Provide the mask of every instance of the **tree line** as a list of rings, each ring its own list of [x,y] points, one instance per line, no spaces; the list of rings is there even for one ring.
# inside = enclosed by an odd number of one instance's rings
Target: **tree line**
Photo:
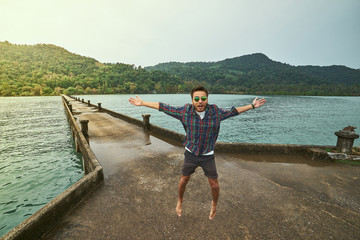
[[[124,93],[176,93],[181,82],[180,78],[165,72],[159,71],[148,71],[143,68],[128,64],[118,63],[114,64],[110,63],[100,63],[94,59],[73,54],[62,48],[52,45],[39,44],[34,46],[26,45],[16,45],[5,42],[0,42],[0,96],[35,96],[48,95],[71,94],[101,94]]]
[[[216,62],[195,62],[185,63],[173,62],[160,64],[146,68],[149,70],[161,70],[178,76],[185,81],[192,81],[197,80],[202,82],[206,82],[213,91],[223,93],[229,93],[233,92],[238,93],[256,94],[317,95],[349,95],[360,96],[360,69],[353,69],[342,66],[330,66],[326,67],[312,66],[300,66],[296,67],[271,60],[265,54],[257,53]]]
[[[311,67],[303,69],[272,61],[262,54],[254,54],[212,63],[197,62],[193,63],[167,63],[145,68],[123,63],[101,63],[92,58],[81,56],[70,52],[63,48],[49,44],[27,45],[18,45],[7,42],[0,42],[0,96],[34,96],[68,94],[120,94],[155,93],[188,93],[194,85],[204,85],[213,93],[275,94],[322,95],[359,95],[360,70],[349,69],[345,67],[322,69]]]

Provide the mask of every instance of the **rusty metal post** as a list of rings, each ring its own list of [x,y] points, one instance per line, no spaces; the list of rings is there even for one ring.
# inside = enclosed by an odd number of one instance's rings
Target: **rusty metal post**
[[[149,114],[142,114],[143,120],[143,122],[144,130],[149,131],[150,129],[150,119],[149,119],[151,115]]]
[[[89,143],[88,127],[89,120],[80,120],[81,126],[81,131],[85,138],[88,143]]]

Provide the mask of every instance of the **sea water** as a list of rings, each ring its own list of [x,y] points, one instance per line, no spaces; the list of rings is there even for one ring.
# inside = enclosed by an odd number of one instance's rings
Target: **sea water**
[[[12,97],[0,98],[0,237],[8,232],[81,178],[84,174],[82,168],[81,154],[76,153],[71,131],[64,110],[61,98],[57,97]]]
[[[313,145],[336,145],[337,137],[334,133],[349,125],[357,127],[356,132],[360,134],[360,97],[339,97],[305,96],[257,96],[264,97],[267,101],[265,105],[259,108],[245,112],[235,117],[224,120],[221,125],[218,141],[252,143],[290,144]],[[98,95],[76,96],[85,99],[85,101],[90,100],[92,104],[102,103],[102,107],[142,120],[142,114],[151,114],[150,122],[165,128],[185,134],[182,124],[178,120],[168,116],[161,112],[144,107],[139,107],[129,104],[128,99],[136,96],[135,95]],[[215,104],[224,109],[228,109],[232,106],[236,107],[250,104],[256,96],[250,95],[225,95],[209,94],[209,104]],[[143,101],[163,102],[176,106],[180,106],[191,102],[191,98],[189,94],[178,94],[148,95],[140,94],[139,96]],[[354,145],[359,147],[359,139],[356,139]]]

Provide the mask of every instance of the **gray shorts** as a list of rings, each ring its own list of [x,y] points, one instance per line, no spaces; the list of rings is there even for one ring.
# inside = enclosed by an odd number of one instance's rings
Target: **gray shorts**
[[[184,156],[184,161],[182,169],[182,175],[185,176],[189,176],[194,173],[196,168],[200,166],[203,170],[206,177],[213,179],[217,179],[218,177],[217,171],[215,163],[215,159],[214,155],[204,156],[197,156],[193,154],[186,150],[185,151]]]

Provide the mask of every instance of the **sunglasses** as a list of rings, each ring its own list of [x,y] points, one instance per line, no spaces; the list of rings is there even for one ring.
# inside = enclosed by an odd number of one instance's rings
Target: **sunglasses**
[[[202,101],[206,101],[207,99],[207,97],[206,96],[202,96],[201,99]],[[200,98],[198,97],[194,97],[194,101],[197,102],[199,102]]]

